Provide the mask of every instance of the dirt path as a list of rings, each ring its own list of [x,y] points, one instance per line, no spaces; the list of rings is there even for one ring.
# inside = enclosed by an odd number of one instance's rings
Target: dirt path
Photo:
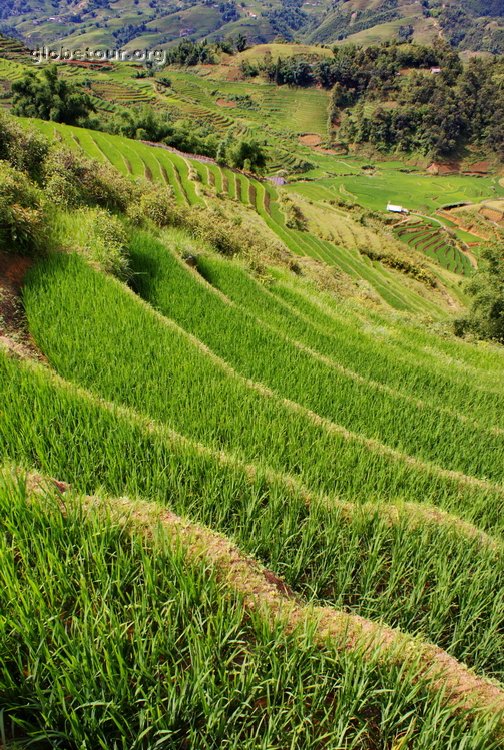
[[[446,702],[456,705],[457,710],[496,712],[504,712],[504,691],[497,685],[477,675],[438,647],[361,617],[331,608],[308,605],[295,596],[286,583],[255,560],[242,554],[238,548],[226,538],[206,528],[189,522],[156,504],[122,498],[78,497],[69,492],[69,486],[58,482],[52,482],[64,498],[62,505],[64,513],[73,501],[90,513],[102,512],[131,533],[140,533],[150,540],[160,535],[176,546],[182,543],[189,559],[202,560],[210,564],[222,582],[242,597],[246,609],[259,611],[271,623],[281,622],[287,630],[302,638],[308,624],[312,625],[315,639],[323,648],[359,650],[364,658],[371,657],[378,647],[384,663],[418,667],[418,676],[425,678],[436,699],[443,690]],[[39,477],[29,477],[29,487],[41,503],[48,484]],[[504,717],[501,727],[504,735]]]
[[[32,264],[32,259],[9,253],[0,253],[0,339],[12,341],[20,352],[26,351],[26,355],[40,360],[44,359],[41,353],[36,346],[28,330],[21,301],[21,290],[25,274]]]

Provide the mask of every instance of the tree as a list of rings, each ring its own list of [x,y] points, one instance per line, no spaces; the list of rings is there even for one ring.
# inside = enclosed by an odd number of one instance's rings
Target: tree
[[[89,95],[82,91],[78,87],[59,78],[56,66],[50,66],[38,74],[31,71],[24,75],[22,79],[12,84],[13,99],[13,113],[20,116],[31,117],[69,124],[77,124],[86,119],[90,112],[94,112],[95,108]]]
[[[232,166],[240,169],[244,169],[246,161],[250,171],[257,171],[266,165],[266,156],[261,146],[255,140],[249,141],[242,140],[238,142],[235,148],[231,150],[230,157]]]
[[[486,247],[482,252],[482,263],[481,268],[469,283],[466,290],[472,297],[472,303],[469,315],[465,318],[457,321],[455,330],[460,335],[471,332],[482,338],[490,339],[504,344],[504,254],[502,243],[496,243]]]
[[[237,51],[237,52],[241,52],[245,50],[247,47],[247,39],[244,34],[240,33],[237,37],[235,41],[235,47]]]

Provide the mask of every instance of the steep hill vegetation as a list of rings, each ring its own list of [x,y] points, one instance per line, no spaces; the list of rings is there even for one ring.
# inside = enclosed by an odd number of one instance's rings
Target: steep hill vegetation
[[[264,43],[279,38],[289,41],[307,40],[316,43],[333,43],[347,38],[365,44],[394,40],[430,42],[441,36],[462,49],[484,50],[499,54],[503,49],[502,4],[497,0],[470,0],[442,2],[438,0],[426,0],[420,4],[405,0],[375,0],[364,4],[359,0],[304,2],[300,0],[275,0],[265,5],[254,0],[238,3],[233,0],[218,3],[187,1],[182,3],[139,0],[125,4],[122,0],[90,0],[84,3],[67,0],[56,4],[47,0],[5,0],[0,11],[1,29],[31,45],[54,43],[59,44],[138,48],[166,47],[177,43],[180,38],[222,40],[230,37],[243,38],[252,43]]]
[[[337,150],[333,131],[356,126],[360,108],[371,122],[373,53],[327,51],[310,59],[311,71],[359,73],[363,82],[345,122],[334,123],[327,90],[265,81],[267,67],[301,71],[300,60],[287,53],[279,63],[256,49],[224,54],[214,66],[202,61],[209,44],[177,46],[174,55],[197,54],[192,73],[176,63],[162,71],[117,64],[107,71],[60,64],[27,76],[23,49],[11,47],[0,68],[10,85],[2,102],[21,116],[0,112],[0,743],[5,750],[36,748],[155,750],[159,748],[337,750],[498,750],[504,743],[504,357],[501,183],[497,155],[478,177],[467,152],[451,175],[434,174],[418,152],[394,159],[377,144]],[[459,60],[443,46],[443,87],[451,70],[456,101],[476,73],[480,124],[498,63],[458,68]],[[227,80],[224,62],[239,58],[244,80]],[[491,147],[482,141],[464,144],[474,160]],[[380,66],[405,50],[377,47]],[[409,215],[385,212],[389,202],[407,204]],[[288,23],[298,24],[306,11],[292,5]],[[271,24],[286,20],[269,9]],[[108,6],[93,3],[97,17]],[[230,3],[222,11],[234,23]],[[392,63],[384,80],[396,78]]]

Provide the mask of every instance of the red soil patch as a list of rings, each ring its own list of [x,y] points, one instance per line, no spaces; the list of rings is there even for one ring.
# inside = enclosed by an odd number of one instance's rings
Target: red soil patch
[[[483,175],[488,174],[491,170],[491,166],[489,161],[480,161],[472,164],[464,170],[464,174],[473,175]]]
[[[343,151],[338,151],[332,148],[325,148],[321,146],[318,146],[314,147],[314,150],[321,153],[333,155],[341,154],[342,152]]]
[[[11,286],[15,293],[19,294],[26,271],[32,265],[32,261],[28,258],[16,255],[12,255],[0,253],[0,284]]]
[[[216,104],[221,107],[230,108],[234,108],[236,107],[236,103],[234,102],[220,98],[216,100]]]
[[[66,60],[65,64],[76,67],[93,70],[100,71],[110,71],[114,69],[114,65],[110,62],[105,63],[94,61],[86,61],[70,60]],[[137,67],[142,67],[140,66],[134,66]]]
[[[24,313],[21,302],[20,295],[24,277],[27,271],[32,264],[32,260],[22,256],[0,253],[0,338],[5,342],[9,342],[22,353],[41,359],[42,356],[36,347],[27,329]]]
[[[478,212],[483,216],[493,222],[498,223],[503,223],[504,219],[504,215],[502,212],[489,208],[483,208]]]

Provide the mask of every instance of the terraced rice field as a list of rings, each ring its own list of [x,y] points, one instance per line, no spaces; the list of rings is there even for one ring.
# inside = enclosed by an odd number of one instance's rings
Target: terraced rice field
[[[23,62],[27,62],[29,58],[28,50],[23,44],[16,39],[4,36],[0,33],[0,57],[5,59]]]
[[[25,66],[22,65],[16,61],[0,58],[0,78],[13,82],[19,80],[24,74],[26,70]]]
[[[113,81],[102,81],[98,80],[92,82],[91,89],[97,97],[104,99],[109,102],[116,103],[120,105],[138,105],[147,103],[153,100],[154,96],[154,92],[150,84],[142,86],[128,86],[122,83]]]
[[[461,275],[471,275],[473,268],[468,256],[456,246],[455,242],[451,240],[444,229],[421,220],[402,223],[395,228],[394,232],[398,238],[415,249],[421,251],[447,269]]]
[[[0,699],[7,708],[3,724],[21,739],[60,737],[76,747],[94,737],[105,747],[121,740],[125,748],[158,747],[168,738],[211,749],[216,740],[231,747],[393,747],[406,736],[409,749],[499,748],[504,731],[497,709],[504,705],[502,508],[504,504],[504,388],[498,378],[504,359],[500,350],[441,338],[394,315],[338,303],[291,274],[278,271],[262,282],[238,263],[205,251],[181,230],[167,230],[158,238],[137,230],[130,236],[131,287],[90,267],[77,255],[54,254],[33,266],[25,278],[23,298],[30,334],[46,359],[29,361],[0,348],[0,450],[4,460],[58,480],[57,486],[0,473],[1,524],[6,543],[0,544],[0,579],[7,595],[0,644],[8,658],[0,672]],[[197,269],[187,267],[181,257],[197,251]]]
[[[204,204],[207,199],[202,194],[202,187],[213,193],[222,192],[230,198],[254,209],[278,238],[295,254],[316,259],[336,267],[357,281],[363,279],[391,306],[400,310],[410,310],[439,317],[441,310],[438,304],[423,294],[405,286],[400,274],[390,270],[362,255],[356,250],[321,239],[309,232],[288,228],[278,197],[278,189],[270,182],[256,179],[213,164],[209,165],[171,151],[121,137],[84,129],[38,121],[36,127],[53,139],[55,135],[73,148],[79,148],[94,158],[108,161],[121,172],[126,175],[145,178],[155,183],[171,185],[179,202],[191,205]],[[200,176],[198,180],[192,179],[191,174]]]
[[[322,200],[328,200],[329,196],[346,198],[373,210],[384,211],[388,202],[403,205],[412,211],[429,213],[448,205],[466,202],[478,202],[493,194],[502,195],[504,191],[497,178],[491,177],[480,178],[467,176],[434,176],[400,172],[398,168],[389,169],[384,165],[377,165],[377,171],[372,174],[355,173],[342,175],[336,174],[331,178],[323,178],[313,182],[297,182],[288,187],[291,190],[316,197]],[[355,169],[347,168],[347,172],[355,172]]]
[[[295,89],[290,87],[279,87],[265,83],[251,85],[247,83],[230,82],[194,76],[190,74],[170,71],[174,93],[178,97],[224,118],[229,127],[243,118],[251,125],[256,127],[258,135],[265,126],[271,131],[284,138],[286,134],[312,132],[325,136],[326,132],[328,93],[318,90]],[[218,98],[226,99],[234,95],[245,95],[250,97],[254,104],[254,108],[246,109],[235,108],[223,110],[217,103]]]
[[[227,259],[180,228],[140,229],[123,217],[130,274],[124,282],[89,265],[80,252],[53,250],[27,264],[19,300],[24,325],[13,339],[0,325],[0,744],[6,750],[65,748],[69,750],[180,750],[500,750],[504,744],[504,358],[502,347],[459,340],[422,324],[423,317],[447,315],[420,285],[365,257],[352,214],[331,234],[316,234],[317,212],[345,212],[336,197],[380,211],[386,198],[428,212],[463,195],[475,200],[496,184],[491,179],[437,178],[402,173],[400,163],[383,164],[369,175],[357,159],[319,155],[309,179],[283,187],[180,152],[90,130],[39,122],[39,131],[129,176],[171,187],[180,206],[216,206],[267,227],[294,254],[323,262],[356,281],[356,289],[376,292],[388,306],[321,290],[302,265],[269,268],[265,258]],[[288,133],[283,148],[325,124],[326,95],[315,91],[305,112],[296,90],[256,85],[257,108],[244,118],[215,104],[218,96],[240,94],[240,84],[193,79],[176,72],[171,97],[201,120],[215,121],[218,131],[254,135],[262,119],[272,131]],[[468,259],[426,215],[396,227],[397,236],[441,265],[439,279],[471,273]],[[119,96],[155,96],[149,82],[138,87],[119,75],[107,87],[95,78],[95,93],[104,108]],[[308,232],[287,226],[285,195],[312,210]],[[69,226],[76,217],[53,207],[51,223]]]

